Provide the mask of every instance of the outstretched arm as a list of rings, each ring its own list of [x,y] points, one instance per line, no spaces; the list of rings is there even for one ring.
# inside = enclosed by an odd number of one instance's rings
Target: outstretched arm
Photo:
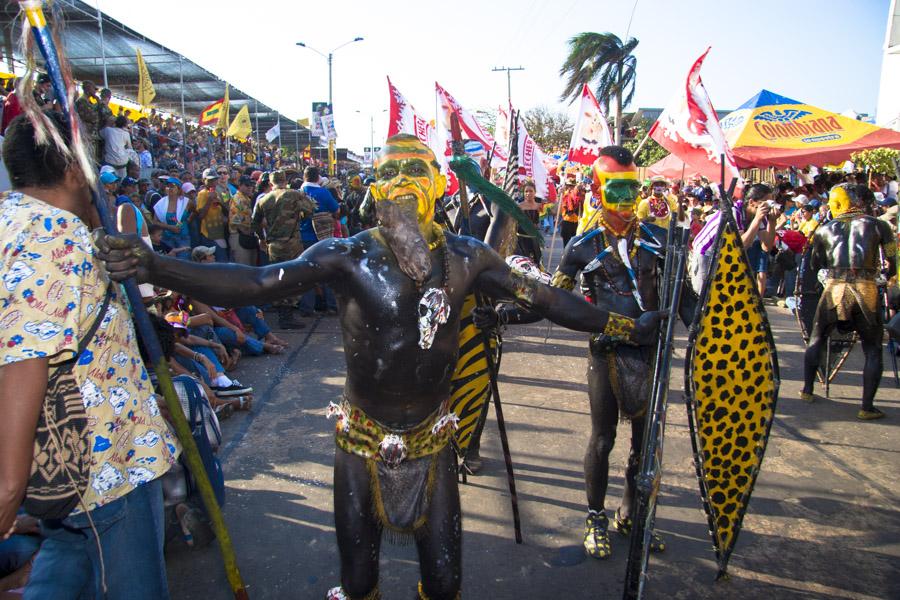
[[[337,244],[343,246],[352,243],[332,240],[325,244],[318,244],[308,249],[296,259],[263,267],[250,267],[238,264],[202,264],[157,255],[135,235],[118,236],[101,236],[97,242],[97,254],[105,263],[111,278],[118,281],[134,276],[140,282],[146,282],[186,294],[203,302],[229,307],[266,303],[303,293],[318,283],[329,281],[345,271],[347,251],[336,251]]]
[[[485,247],[480,260],[482,267],[476,280],[476,287],[493,298],[514,301],[562,326],[575,330],[596,333],[601,333],[639,343],[649,343],[655,335],[662,313],[649,311],[636,321],[594,306],[568,291],[542,284],[511,270],[500,257]]]
[[[555,288],[559,288],[568,292],[572,292],[576,285],[576,278],[578,273],[585,265],[582,258],[577,255],[575,244],[580,238],[573,238],[565,249],[560,263],[551,279],[550,285]],[[522,306],[510,305],[498,309],[498,319],[505,324],[525,324],[536,323],[542,319],[543,315]]]

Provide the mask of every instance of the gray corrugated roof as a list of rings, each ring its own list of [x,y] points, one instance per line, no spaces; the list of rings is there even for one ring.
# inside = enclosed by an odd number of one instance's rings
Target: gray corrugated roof
[[[180,115],[182,104],[182,76],[184,84],[184,111],[189,120],[196,120],[204,107],[223,97],[226,83],[208,70],[101,12],[103,35],[102,48],[97,9],[80,0],[55,0],[51,9],[45,6],[45,12],[52,10],[54,14],[61,15],[65,23],[62,33],[62,41],[71,64],[74,77],[79,80],[91,80],[102,87],[104,79],[103,74],[104,52],[108,84],[114,95],[133,100],[137,95],[138,77],[135,49],[140,49],[157,93],[152,105],[166,112]],[[301,146],[306,146],[310,139],[310,131],[234,86],[229,86],[230,112],[232,119],[244,105],[249,104],[250,117],[255,130],[257,117],[261,140],[279,117],[282,136],[281,145],[293,148],[298,140]],[[0,7],[0,47],[6,56],[12,48],[16,61],[22,60],[17,51],[17,40],[21,25],[16,3],[3,3]]]

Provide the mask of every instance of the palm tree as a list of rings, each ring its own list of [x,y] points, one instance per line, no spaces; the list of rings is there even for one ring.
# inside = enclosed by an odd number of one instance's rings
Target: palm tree
[[[615,144],[621,144],[622,122],[622,111],[631,101],[634,95],[636,72],[636,57],[632,54],[639,41],[632,37],[625,43],[613,33],[583,32],[569,39],[569,53],[560,71],[560,76],[568,78],[560,100],[569,98],[572,102],[580,97],[582,85],[597,81],[596,94],[598,100],[608,114],[610,102],[615,99]]]

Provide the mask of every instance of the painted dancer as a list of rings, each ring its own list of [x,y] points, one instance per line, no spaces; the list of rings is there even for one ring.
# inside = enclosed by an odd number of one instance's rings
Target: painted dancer
[[[862,402],[856,418],[863,420],[872,420],[884,417],[884,413],[873,405],[883,369],[882,347],[883,339],[883,315],[877,280],[881,276],[882,256],[887,265],[887,273],[896,273],[897,242],[889,224],[864,213],[866,202],[874,199],[871,191],[861,185],[841,184],[831,188],[828,204],[833,219],[817,228],[810,242],[810,267],[813,271],[826,270],[823,293],[817,307],[804,364],[804,387],[800,395],[802,400],[812,403],[814,381],[829,334],[835,327],[842,331],[856,331],[859,335],[865,357]]]
[[[457,419],[445,409],[458,346],[459,314],[466,295],[477,289],[493,298],[514,300],[562,325],[584,331],[601,332],[609,339],[646,343],[655,338],[661,313],[648,311],[635,320],[592,306],[566,291],[542,285],[510,270],[500,257],[478,240],[444,233],[433,221],[435,203],[447,186],[431,151],[413,136],[398,135],[388,139],[376,166],[377,180],[371,189],[380,225],[350,238],[322,240],[294,260],[259,268],[233,264],[200,265],[156,255],[133,236],[110,237],[100,241],[101,251],[114,278],[132,276],[224,306],[269,302],[301,293],[322,282],[333,286],[338,302],[348,371],[342,402],[329,404],[328,412],[337,418],[334,487],[335,519],[341,563],[341,587],[330,590],[327,598],[378,598],[379,549],[383,530],[416,537],[422,577],[420,598],[451,599],[459,596],[461,577],[461,522],[454,453],[447,443]]]
[[[658,308],[658,267],[665,255],[668,232],[652,223],[640,223],[635,213],[639,184],[631,152],[620,146],[607,146],[592,167],[591,204],[597,206],[583,232],[570,241],[550,285],[573,291],[579,271],[582,277],[581,289],[589,301],[600,308],[636,318]],[[652,386],[652,358],[655,352],[656,337],[639,344],[602,334],[591,335],[588,378],[591,419],[591,434],[584,462],[584,469],[589,511],[587,516],[583,544],[588,555],[602,560],[612,555],[605,506],[609,477],[609,457],[614,445],[619,417],[629,419],[631,426],[631,447],[627,465],[624,495],[615,516],[617,531],[626,536],[632,528],[631,515],[644,428],[645,415]],[[501,307],[499,311],[481,310],[477,322],[484,327],[497,323],[529,323],[540,318],[532,312]],[[696,307],[696,296],[688,291],[681,300],[680,314],[683,321],[690,322]],[[650,550],[662,551],[666,545],[654,532]]]

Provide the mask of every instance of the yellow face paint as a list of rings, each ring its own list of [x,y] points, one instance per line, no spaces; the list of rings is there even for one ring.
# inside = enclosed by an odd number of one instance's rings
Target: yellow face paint
[[[446,186],[446,177],[437,169],[434,155],[429,148],[417,140],[389,141],[376,163],[375,167],[377,180],[371,187],[374,202],[388,200],[415,210],[420,227],[424,232],[429,231],[433,222],[435,203],[444,193]]]
[[[828,203],[829,208],[833,217],[837,217],[849,211],[852,207],[851,199],[844,188],[840,186],[836,186],[830,191]]]

